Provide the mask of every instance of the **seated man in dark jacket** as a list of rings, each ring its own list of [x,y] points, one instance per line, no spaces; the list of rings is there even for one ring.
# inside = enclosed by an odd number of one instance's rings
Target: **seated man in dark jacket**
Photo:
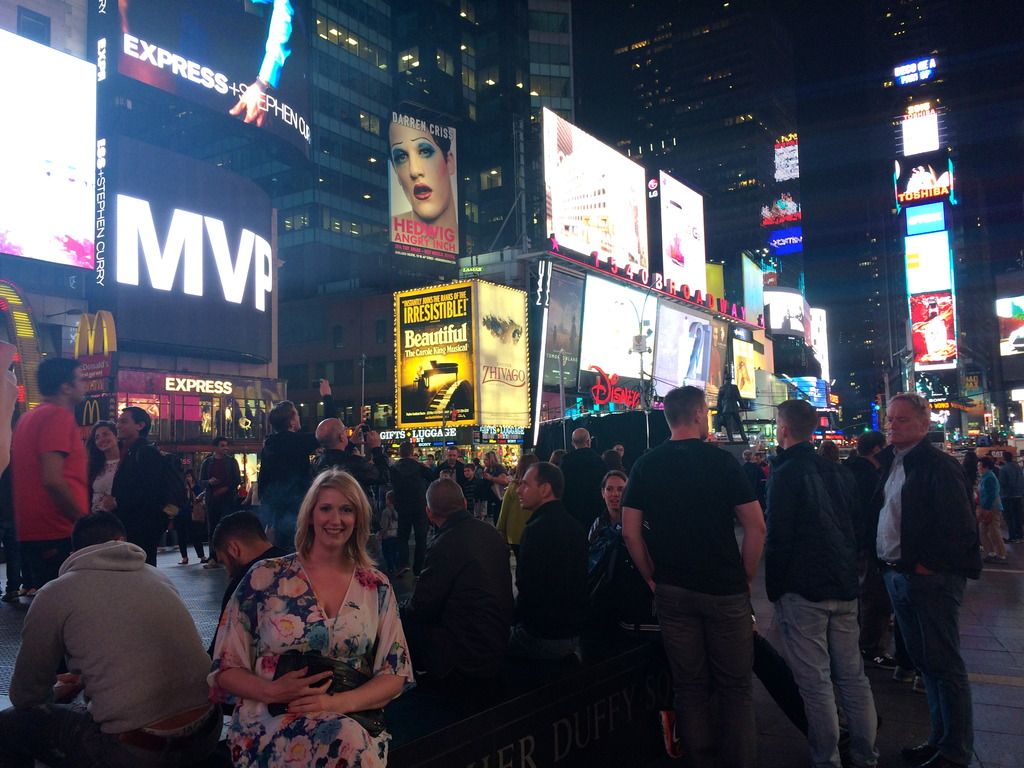
[[[491,524],[473,518],[466,508],[465,499],[457,483],[444,479],[431,483],[426,495],[428,518],[438,529],[411,597],[401,610],[402,621],[410,646],[410,654],[422,682],[429,680],[455,683],[496,678],[500,673],[508,643],[513,611],[512,581],[507,548],[503,538]]]
[[[853,522],[858,493],[853,475],[844,467],[817,454],[809,441],[817,425],[817,412],[806,400],[787,400],[777,410],[779,450],[767,488],[767,535],[765,551],[765,575],[768,598],[774,602],[785,654],[805,704],[812,765],[839,765],[839,723],[836,711],[834,689],[838,691],[850,732],[850,754],[853,764],[864,766],[877,765],[878,754],[875,748],[877,717],[873,696],[864,671],[858,641],[858,614],[857,545]]]
[[[510,642],[510,653],[519,657],[555,660],[579,654],[579,635],[585,617],[588,547],[586,530],[566,510],[560,499],[564,488],[564,479],[558,467],[544,461],[530,467],[516,488],[523,509],[532,511],[532,515],[523,532],[517,561],[516,580],[518,591],[515,619]]]

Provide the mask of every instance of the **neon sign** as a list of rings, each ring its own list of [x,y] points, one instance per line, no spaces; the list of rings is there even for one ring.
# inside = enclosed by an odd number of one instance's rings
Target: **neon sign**
[[[640,392],[626,387],[618,386],[619,374],[608,374],[597,366],[591,366],[590,370],[597,372],[597,382],[591,389],[591,393],[596,405],[612,404],[621,405],[630,409],[637,407],[640,401]]]
[[[933,57],[929,57],[899,65],[894,68],[893,75],[897,84],[901,86],[911,85],[931,79],[933,77],[936,65],[936,59]]]

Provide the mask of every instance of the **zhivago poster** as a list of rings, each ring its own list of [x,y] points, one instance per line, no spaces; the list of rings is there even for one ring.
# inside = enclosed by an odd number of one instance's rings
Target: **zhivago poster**
[[[530,426],[530,411],[526,292],[484,282],[478,282],[477,293],[478,330],[476,335],[477,347],[480,413],[479,424],[502,426]]]
[[[398,426],[451,425],[476,422],[472,325],[472,283],[460,283],[399,293],[395,297],[396,325],[396,360]]]

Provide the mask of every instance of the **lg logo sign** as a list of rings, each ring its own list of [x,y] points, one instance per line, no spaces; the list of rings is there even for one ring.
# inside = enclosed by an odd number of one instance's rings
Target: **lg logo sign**
[[[140,286],[140,254],[145,263],[151,287],[156,290],[172,291],[180,268],[184,274],[184,293],[203,297],[204,285],[204,247],[208,241],[225,300],[235,304],[243,304],[252,273],[252,300],[257,311],[265,311],[268,296],[272,289],[272,250],[269,242],[247,229],[240,230],[234,255],[223,220],[175,208],[164,244],[159,242],[149,201],[123,195],[117,195],[117,255],[116,278],[118,283]]]

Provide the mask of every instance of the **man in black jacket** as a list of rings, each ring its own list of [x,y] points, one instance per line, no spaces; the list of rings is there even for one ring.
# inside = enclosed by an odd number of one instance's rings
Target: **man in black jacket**
[[[973,751],[973,716],[969,682],[959,646],[959,608],[962,603],[966,578],[978,578],[981,568],[977,525],[958,461],[929,444],[930,405],[918,394],[902,393],[891,398],[886,412],[890,446],[882,455],[882,481],[873,506],[879,511],[872,527],[878,557],[884,565],[883,574],[908,654],[923,678],[928,699],[932,729],[929,742],[902,750],[904,757],[910,764],[941,768],[970,765]]]
[[[600,515],[604,508],[601,492],[601,483],[608,469],[600,456],[591,446],[591,435],[586,429],[578,428],[572,432],[571,439],[573,450],[564,456],[559,467],[565,479],[565,491],[562,499],[568,512],[588,530],[596,518]]]
[[[564,489],[564,479],[558,467],[545,461],[530,467],[516,488],[522,508],[533,512],[522,534],[516,572],[518,593],[509,651],[512,655],[528,658],[556,660],[579,654],[579,635],[584,621],[586,605],[586,580],[588,549],[586,531],[566,510],[560,499]]]
[[[496,678],[500,673],[508,643],[513,611],[512,583],[507,546],[503,538],[491,524],[473,518],[466,508],[465,499],[457,483],[446,479],[433,482],[426,493],[428,516],[438,530],[411,598],[402,608],[401,617],[417,672],[424,671],[429,679],[457,684]]]
[[[319,446],[313,433],[300,431],[301,425],[298,413],[293,403],[287,400],[276,403],[267,416],[271,432],[265,440],[261,455],[258,483],[261,504],[269,513],[264,521],[273,528],[275,545],[290,551],[294,550],[295,525],[299,506],[310,484],[310,457]]]
[[[315,433],[317,441],[323,450],[313,464],[312,473],[313,477],[331,468],[338,468],[350,474],[357,480],[370,501],[372,509],[376,509],[376,490],[387,481],[389,468],[382,447],[379,433],[372,430],[363,431],[363,424],[356,427],[351,438],[344,423],[339,418],[328,418],[320,422]],[[361,445],[369,452],[369,458],[358,452]]]
[[[809,441],[817,424],[817,411],[806,400],[788,400],[779,406],[777,414],[778,453],[767,489],[767,535],[765,551],[765,574],[767,595],[774,603],[787,659],[805,704],[811,765],[840,767],[839,729],[834,690],[838,690],[850,733],[850,757],[857,766],[877,765],[878,754],[875,748],[877,714],[870,686],[864,672],[858,641],[858,614],[857,545],[853,521],[858,495],[853,475],[844,467],[817,454]]]
[[[158,544],[169,520],[163,508],[166,499],[153,489],[161,487],[163,476],[162,458],[157,447],[147,440],[152,420],[146,411],[136,406],[129,406],[122,411],[117,420],[117,436],[121,444],[123,458],[117,469],[112,486],[113,508],[105,511],[112,511],[121,521],[126,531],[128,541],[141,547],[146,552],[146,562],[155,567]]]
[[[413,457],[414,450],[412,443],[404,442],[399,447],[399,460],[391,467],[390,472],[395,507],[398,518],[398,574],[402,575],[409,570],[409,536],[412,531],[415,541],[415,547],[412,567],[415,574],[419,575],[423,568],[426,552],[427,527],[426,506],[426,491],[433,478],[430,469]]]

